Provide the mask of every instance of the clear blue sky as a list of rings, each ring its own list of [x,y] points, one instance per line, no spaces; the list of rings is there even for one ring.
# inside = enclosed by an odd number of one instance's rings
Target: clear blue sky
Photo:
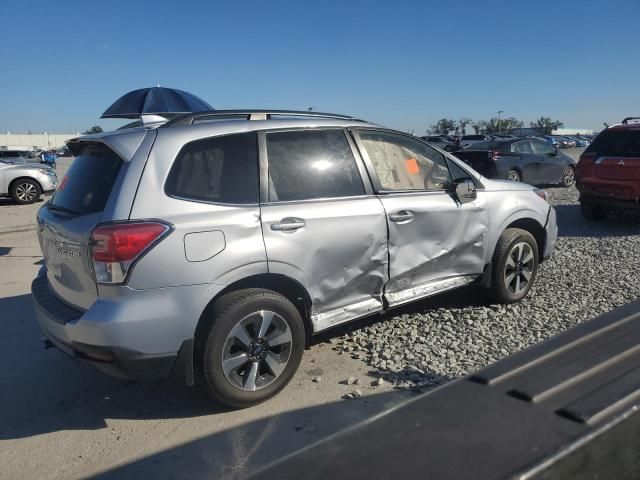
[[[499,110],[528,122],[541,114],[564,121],[565,126],[600,129],[603,121],[613,123],[630,114],[640,115],[640,73],[640,0],[620,1],[387,1],[228,1],[56,1],[0,0],[0,131],[81,131],[97,123],[110,130],[123,122],[97,119],[117,97],[131,90],[157,84],[193,92],[217,108],[270,108],[313,109],[352,114],[398,129],[422,132],[440,117],[487,119]]]

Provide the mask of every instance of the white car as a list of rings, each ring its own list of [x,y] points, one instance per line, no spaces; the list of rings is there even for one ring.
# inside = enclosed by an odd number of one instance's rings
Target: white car
[[[37,163],[33,163],[5,158],[0,159],[0,197],[11,197],[16,204],[26,204],[33,203],[39,200],[43,193],[51,193],[58,185],[58,178],[56,172],[51,168]]]

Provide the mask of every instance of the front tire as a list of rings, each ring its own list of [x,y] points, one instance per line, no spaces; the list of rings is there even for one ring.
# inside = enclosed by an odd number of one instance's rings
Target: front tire
[[[297,308],[284,295],[265,289],[244,289],[225,295],[215,302],[208,315],[209,325],[196,340],[195,360],[198,382],[216,401],[233,408],[243,408],[265,401],[278,393],[288,384],[299,366],[305,346],[305,334],[303,321]]]
[[[494,254],[492,268],[492,282],[490,292],[490,296],[499,303],[506,304],[517,302],[525,297],[533,284],[535,279],[539,262],[539,254],[537,242],[529,232],[521,229],[512,228],[504,231],[499,240]]]
[[[10,190],[11,197],[16,204],[21,205],[34,203],[40,199],[42,192],[40,185],[36,181],[26,178],[20,178],[12,183]]]

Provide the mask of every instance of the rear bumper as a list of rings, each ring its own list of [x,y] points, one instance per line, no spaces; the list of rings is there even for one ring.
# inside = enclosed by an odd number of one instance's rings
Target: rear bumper
[[[32,293],[37,321],[43,334],[51,343],[73,359],[90,365],[107,374],[118,377],[132,379],[151,379],[166,378],[173,375],[186,376],[188,383],[192,383],[193,338],[175,337],[173,341],[176,347],[167,353],[148,353],[132,348],[124,342],[114,342],[104,341],[110,337],[117,338],[126,332],[113,333],[123,326],[117,317],[107,318],[103,317],[97,322],[89,317],[96,314],[90,309],[84,312],[73,309],[58,299],[50,289],[46,275],[41,273],[32,283]],[[146,325],[149,329],[148,336],[154,335],[150,325]],[[135,329],[130,329],[131,338],[136,336]],[[161,328],[162,318],[159,318],[156,327]],[[91,337],[96,338],[96,342],[87,342]],[[138,323],[134,317],[129,323]]]
[[[584,169],[579,168],[576,174],[576,186],[583,198],[593,201],[609,200],[636,203],[640,197],[640,181],[620,180],[609,180],[597,178],[590,176],[584,177]]]

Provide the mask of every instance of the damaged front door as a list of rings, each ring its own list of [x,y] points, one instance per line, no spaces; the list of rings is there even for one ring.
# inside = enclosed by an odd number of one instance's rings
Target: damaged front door
[[[381,131],[361,130],[357,132],[359,144],[369,168],[373,173],[375,187],[386,211],[388,227],[389,259],[389,283],[385,289],[385,296],[390,305],[396,305],[470,283],[483,273],[486,255],[486,237],[488,229],[488,214],[485,200],[481,192],[475,200],[462,205],[451,192],[452,179],[445,156],[431,147],[409,136]]]
[[[354,147],[343,129],[303,130],[269,132],[261,135],[262,165],[267,168],[265,182],[268,193],[261,206],[261,215],[269,272],[285,275],[298,281],[311,296],[311,317],[315,332],[382,309],[382,292],[387,280],[386,221],[382,204],[363,181],[364,166],[358,164],[354,155]]]

